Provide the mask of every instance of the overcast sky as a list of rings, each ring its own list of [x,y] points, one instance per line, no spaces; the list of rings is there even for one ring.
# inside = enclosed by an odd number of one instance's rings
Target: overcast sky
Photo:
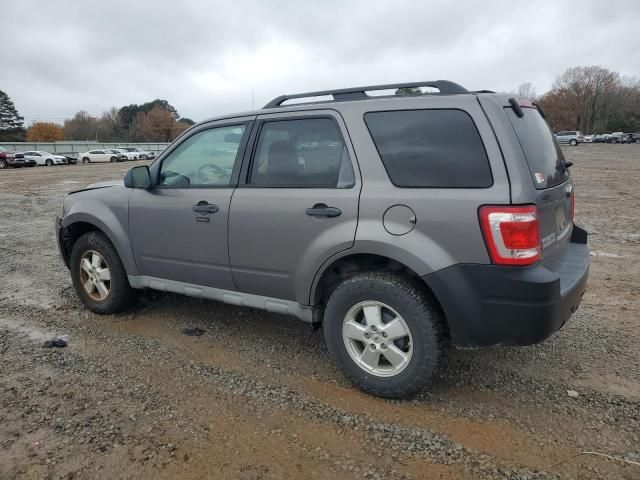
[[[370,0],[352,3],[346,0],[285,1],[83,0],[0,0],[0,90],[6,91],[28,123],[36,119],[61,121],[82,109],[96,115],[113,106],[141,103],[157,98],[167,99],[182,115],[196,120],[251,108],[253,90],[256,108],[282,93],[373,84],[450,78],[470,89],[515,90],[520,83],[531,82],[540,94],[550,88],[554,77],[573,65],[600,65],[627,75],[640,75],[640,21],[635,0],[604,3],[597,1],[434,1]]]

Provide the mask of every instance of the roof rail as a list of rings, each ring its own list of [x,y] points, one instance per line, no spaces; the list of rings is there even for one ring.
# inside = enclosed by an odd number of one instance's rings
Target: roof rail
[[[437,80],[433,81],[426,81],[368,86],[310,92],[285,95],[278,96],[265,105],[263,109],[277,107],[287,100],[331,95],[335,101],[340,101],[355,100],[371,98],[366,92],[373,91],[418,87],[428,87],[437,88],[440,94],[459,94],[468,93],[468,90],[460,85],[450,81],[444,80]]]

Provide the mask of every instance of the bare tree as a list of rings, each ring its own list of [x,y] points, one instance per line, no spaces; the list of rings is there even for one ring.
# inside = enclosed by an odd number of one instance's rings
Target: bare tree
[[[518,97],[531,100],[532,101],[536,101],[538,97],[537,96],[535,88],[530,81],[522,84],[518,87],[517,92]]]

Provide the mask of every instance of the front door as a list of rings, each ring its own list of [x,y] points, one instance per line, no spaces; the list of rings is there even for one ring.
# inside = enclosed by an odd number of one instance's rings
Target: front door
[[[296,301],[307,305],[309,292],[306,287],[323,261],[338,252],[350,248],[353,244],[356,231],[360,182],[351,148],[345,141],[343,121],[334,111],[316,111],[309,114],[273,114],[260,116],[252,142],[255,146],[251,161],[243,170],[242,179],[232,198],[229,225],[229,248],[233,275],[238,291]]]
[[[134,253],[138,269],[142,275],[181,282],[230,290],[235,290],[229,264],[227,235],[229,204],[237,179],[239,165],[248,133],[248,122],[238,121],[231,124],[204,126],[194,131],[176,145],[151,169],[155,185],[149,190],[136,189],[132,191],[129,207],[129,222]]]

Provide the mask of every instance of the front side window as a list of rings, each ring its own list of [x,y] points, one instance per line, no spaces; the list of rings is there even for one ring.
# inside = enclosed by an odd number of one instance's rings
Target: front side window
[[[188,138],[169,154],[162,164],[160,172],[159,185],[167,187],[220,186],[227,186],[231,184],[232,174],[245,129],[245,124],[213,128],[196,133]]]
[[[329,118],[307,118],[304,119],[281,120],[265,122],[261,128],[251,169],[250,184],[263,187],[300,188],[348,188],[354,186],[355,178],[348,152],[341,133],[335,121]]]
[[[447,109],[431,109],[429,110],[415,110],[371,112],[365,114],[364,119],[390,179],[395,186],[413,188],[486,188],[494,184],[487,155],[480,135],[471,117],[461,110]]]

